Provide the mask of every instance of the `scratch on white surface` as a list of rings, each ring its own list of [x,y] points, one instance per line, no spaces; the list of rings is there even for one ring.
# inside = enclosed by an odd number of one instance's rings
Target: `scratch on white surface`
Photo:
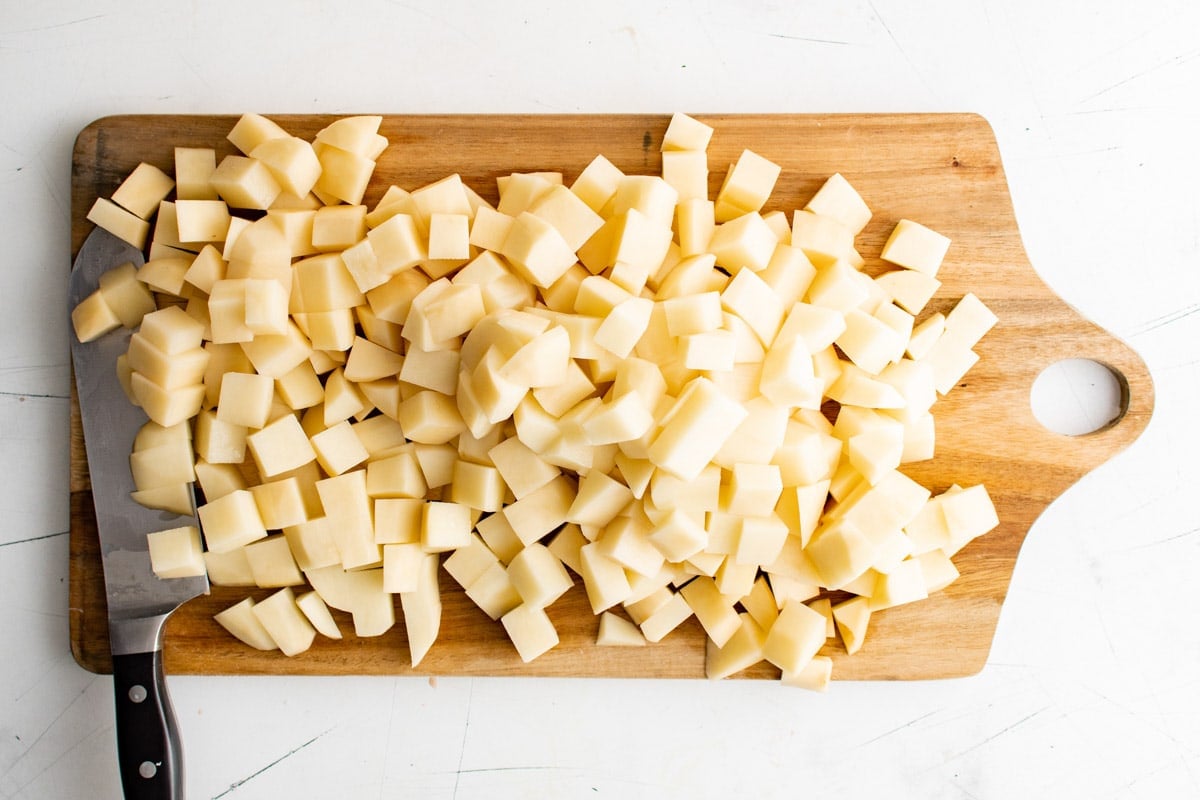
[[[696,19],[701,32],[702,32],[710,46],[708,52],[716,55],[719,62],[722,67],[727,68],[728,64],[723,55],[724,48],[718,45],[707,25],[704,20],[703,15],[697,15]]]
[[[945,763],[955,760],[988,744],[1003,735],[1023,725],[1051,708],[1053,706],[1047,705],[1031,713],[991,735],[981,741],[962,751],[947,758]]]
[[[964,797],[968,798],[968,800],[979,800],[978,796],[968,790],[956,781],[951,780],[948,782],[961,792]]]
[[[396,714],[396,707],[395,702],[398,683],[399,678],[392,678],[392,689],[389,710],[389,718],[387,731],[381,764],[380,790],[379,795],[381,799],[384,795],[384,789],[387,766],[389,762],[389,754],[393,731],[393,727]]]
[[[106,723],[95,727],[68,748],[58,755],[45,767],[19,786],[17,793],[19,794],[34,783],[45,774],[77,750],[81,746],[96,736],[111,729],[111,723]]]
[[[851,42],[842,40],[833,40],[779,33],[768,33],[769,37],[809,43],[842,46],[849,46],[855,44]]]
[[[481,42],[468,34],[464,28],[447,22],[446,15],[432,13],[416,6],[394,0],[390,0],[388,4],[403,10],[423,17],[430,22],[456,34],[475,46],[482,47]]]
[[[10,31],[4,32],[10,35],[18,35],[32,33],[36,33],[64,28],[73,26],[104,18],[106,14],[99,14],[48,25],[31,28]]]
[[[500,767],[489,767],[464,770],[456,770],[456,775],[513,772],[540,772],[565,771],[566,768],[559,767],[552,765],[539,766],[535,765],[528,765],[524,766]]]
[[[67,535],[68,531],[59,532],[31,537],[5,542],[0,542],[0,548],[8,547],[28,543],[45,540]]]
[[[1166,315],[1151,320],[1141,327],[1133,330],[1131,335],[1135,336],[1145,334],[1188,317],[1200,311],[1200,303],[1194,303]]]
[[[879,12],[872,0],[868,0],[868,5],[872,12],[912,71],[921,81],[926,90],[930,92],[930,88],[924,77],[914,64],[907,51],[901,43],[887,22]]]
[[[29,399],[58,399],[65,400],[69,399],[69,395],[63,395],[55,393],[42,394],[40,393],[32,393],[5,391],[0,391],[0,396],[17,398],[20,402]]]
[[[47,723],[40,734],[32,741],[21,755],[10,766],[1,778],[6,778],[11,775],[22,762],[35,750],[37,746],[54,727],[84,696],[90,688],[98,680],[98,676],[94,676],[57,715]],[[34,776],[26,785],[38,776]],[[66,754],[65,751],[59,758]]]
[[[333,730],[330,728],[321,733],[304,743],[294,748],[245,778],[232,783],[226,790],[214,796],[211,800],[217,800],[236,790],[258,776],[269,770],[283,761],[306,748]]]
[[[467,709],[464,721],[463,731],[460,743],[460,753],[456,773],[454,788],[452,796],[452,800],[456,800],[459,788],[461,777],[463,773],[462,766],[465,754],[465,749],[470,723],[471,714],[473,702],[473,695],[475,687],[475,682],[472,678],[469,683],[468,702]]]
[[[1125,548],[1115,552],[1122,553],[1126,553],[1158,546],[1194,536],[1200,533],[1200,527],[1194,527],[1180,533],[1175,533],[1162,538]]]
[[[1177,66],[1188,62],[1200,56],[1200,49],[1176,55],[1138,72],[1122,80],[1112,84],[1082,99],[1079,103],[1085,103],[1095,99],[1131,82],[1135,81],[1166,67]]]
[[[887,731],[867,741],[860,743],[860,747],[875,743],[896,733],[904,730],[927,718],[939,713],[940,709],[935,709],[919,716],[897,727]]]

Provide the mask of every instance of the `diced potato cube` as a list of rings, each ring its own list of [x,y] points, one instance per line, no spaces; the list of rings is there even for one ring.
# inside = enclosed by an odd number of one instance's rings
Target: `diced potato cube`
[[[830,682],[832,671],[832,659],[827,656],[818,655],[810,659],[805,666],[795,673],[784,672],[780,681],[785,685],[808,689],[814,691],[823,692],[827,690]]]
[[[736,629],[723,646],[718,646],[711,638],[706,644],[705,672],[708,678],[712,680],[722,679],[741,671],[763,660],[763,651],[767,634],[747,612],[737,616],[738,624]]]
[[[261,429],[267,424],[274,392],[274,381],[268,376],[243,373],[227,373],[223,379],[216,414],[219,420],[234,425],[239,425],[249,428]]]
[[[218,418],[213,411],[204,410],[197,416],[195,438],[195,449],[198,456],[209,463],[241,464],[245,460],[247,429],[245,426],[233,424]]]
[[[230,155],[223,158],[210,177],[210,184],[217,192],[221,199],[232,208],[266,210],[280,193],[281,187],[262,162],[247,157]]]
[[[202,343],[203,325],[176,306],[168,306],[162,309],[145,315],[142,320],[139,333],[160,350],[168,355],[177,355],[185,351],[200,347]]]
[[[469,544],[457,549],[443,562],[443,566],[449,575],[464,588],[468,588],[490,568],[499,562],[499,558],[478,535],[472,534]]]
[[[971,348],[999,321],[997,317],[974,293],[966,293],[946,316],[944,334],[944,340],[953,341],[958,347]],[[112,301],[106,294],[106,298],[112,306]]]
[[[317,631],[328,638],[341,640],[342,635],[327,606],[322,598],[314,591],[310,591],[297,596],[295,601],[297,606]]]
[[[504,565],[498,561],[491,565],[467,587],[465,592],[470,599],[493,620],[498,620],[505,614],[520,605],[521,599],[510,579]]]
[[[165,199],[175,186],[175,181],[160,169],[150,164],[142,162],[138,165],[113,193],[112,198],[113,202],[143,219],[149,219],[157,209],[160,202]]]
[[[854,654],[860,649],[867,632],[871,615],[869,597],[854,597],[833,606],[833,613],[836,624],[848,654]]]
[[[620,563],[602,553],[597,543],[592,542],[580,548],[581,569],[580,573],[593,612],[597,614],[625,600],[631,594],[631,589],[626,571]]]
[[[315,137],[316,141],[337,147],[370,159],[376,159],[388,145],[387,139],[378,133],[383,118],[378,115],[357,115],[337,119],[318,132]]]
[[[320,147],[314,148],[321,166],[321,174],[314,187],[316,191],[329,195],[350,205],[360,204],[375,167],[374,161],[361,155],[322,142]]]
[[[194,526],[184,526],[177,528],[153,532],[147,535],[148,547],[152,570],[159,578],[166,579],[206,575],[206,571],[199,529]]]
[[[547,483],[505,507],[502,512],[522,542],[528,545],[536,541],[567,520],[567,516],[576,495],[575,486],[565,476],[559,475]]]
[[[717,265],[733,273],[746,269],[758,273],[766,268],[778,244],[777,236],[759,213],[751,212],[733,218],[716,227],[706,249],[715,256]]]
[[[507,568],[509,577],[525,605],[543,609],[554,602],[572,586],[572,581],[565,568],[556,556],[542,544],[536,542],[527,546],[514,556]]]
[[[251,611],[285,656],[293,656],[303,652],[310,648],[316,633],[315,628],[298,605],[292,590],[285,587],[274,594],[254,604]]]
[[[322,166],[315,153],[311,144],[304,140],[293,136],[269,138],[250,150],[249,155],[264,165],[284,192],[297,196],[306,196],[315,185],[322,172]]]
[[[876,283],[883,288],[897,305],[912,314],[919,314],[941,285],[941,282],[926,273],[916,270],[900,269],[890,271],[875,278]]]
[[[254,600],[248,597],[236,604],[214,615],[214,620],[240,641],[258,650],[269,651],[279,649],[279,647],[258,618],[253,614]]]
[[[409,543],[391,543],[383,545],[383,582],[385,591],[395,594],[418,591],[421,569],[424,563],[426,554],[418,541]]]
[[[713,132],[712,127],[683,113],[677,112],[672,116],[665,133],[661,147],[663,152],[678,150],[704,151],[707,147]]]
[[[933,278],[940,267],[951,242],[949,238],[911,220],[903,219],[897,223],[882,250],[881,257],[885,261],[922,272]]]
[[[455,463],[449,498],[452,501],[482,512],[495,512],[500,510],[503,501],[505,485],[500,473],[495,467],[477,464],[467,461],[459,460]]]
[[[562,473],[559,468],[546,462],[516,437],[510,437],[488,451],[488,455],[506,483],[518,500],[549,483]]]
[[[242,115],[226,137],[234,146],[247,155],[262,143],[271,139],[284,138],[290,135],[278,124],[264,116],[253,113],[248,113]]]
[[[369,454],[347,421],[344,420],[312,436],[310,440],[318,462],[328,475],[334,476],[342,474],[368,459]]]
[[[281,535],[274,535],[262,540],[245,545],[244,550],[257,586],[264,588],[273,588],[300,585],[304,583],[304,578],[295,562],[286,538]]]
[[[175,202],[176,222],[180,240],[184,242],[224,242],[229,228],[230,216],[227,204],[220,200],[181,200]]]
[[[462,214],[433,213],[429,220],[429,234],[428,255],[429,259],[452,259],[464,261],[470,259],[470,231],[468,215]]]
[[[548,287],[576,262],[575,253],[552,224],[529,212],[521,212],[514,220],[500,252],[513,263],[519,274],[534,285],[544,288]]]
[[[128,262],[100,274],[98,291],[103,297],[105,303],[120,320],[123,326],[130,329],[138,327],[146,314],[154,312],[156,308],[153,295],[143,282],[138,279],[138,271],[131,263]]]
[[[583,170],[569,189],[597,213],[602,211],[615,194],[623,173],[602,155],[597,155]]]
[[[801,671],[826,642],[826,620],[820,613],[797,601],[789,600],[784,605],[775,621],[769,628],[763,650],[764,657],[786,673],[793,674]]]
[[[552,623],[543,609],[523,603],[507,613],[501,618],[501,622],[517,650],[523,662],[528,663],[555,646],[559,643],[558,635]]]
[[[985,486],[979,484],[954,493],[944,495],[941,501],[941,508],[951,540],[951,548],[956,550],[969,541],[999,526],[999,518]]]
[[[692,199],[708,199],[708,172],[707,157],[703,150],[667,150],[662,152],[662,177],[676,192],[680,202]]]
[[[211,148],[198,148],[174,147],[175,183],[177,200],[217,200],[217,195],[209,182],[216,165],[215,150]]]
[[[939,312],[931,315],[914,327],[906,348],[906,353],[911,359],[920,360],[927,354],[940,337],[944,330],[945,316]]]
[[[596,642],[597,646],[645,646],[647,641],[640,629],[634,624],[610,611],[604,611],[600,616],[599,629]]]
[[[182,296],[187,290],[185,286],[185,276],[193,258],[189,255],[168,256],[154,255],[136,273],[137,280],[149,290],[177,297]]]
[[[312,462],[317,458],[308,436],[295,416],[288,413],[247,436],[247,442],[259,471],[263,477],[270,478]]]
[[[382,550],[376,542],[372,514],[372,502],[367,493],[365,470],[354,470],[340,475],[316,481],[315,487],[328,520],[341,558],[341,566],[348,570],[379,566],[382,560]]]
[[[720,593],[715,583],[711,578],[700,576],[690,582],[680,589],[680,593],[704,628],[709,637],[719,647],[725,645],[739,627],[739,618],[734,606],[734,598],[727,598]]]
[[[698,378],[690,382],[687,389],[679,397],[669,413],[669,417],[647,451],[650,461],[659,467],[685,480],[694,479],[712,459],[748,413],[740,404],[728,399],[710,380]]]
[[[724,222],[747,213],[760,211],[772,192],[781,170],[779,166],[750,150],[744,150],[735,164],[731,165],[716,199],[718,222]]]
[[[116,329],[121,326],[121,320],[106,303],[102,293],[98,290],[91,293],[74,308],[71,313],[72,324],[77,338],[80,342],[87,342],[92,341]]]
[[[682,595],[668,591],[669,597],[643,620],[639,625],[647,640],[651,642],[661,641],[668,634],[693,615],[692,610]]]
[[[793,217],[791,245],[802,250],[812,264],[819,269],[844,260],[853,249],[853,232],[838,219],[815,213],[810,210],[797,210]]]
[[[562,185],[552,187],[530,204],[527,211],[552,225],[559,233],[563,240],[572,251],[578,250],[603,224],[604,220],[575,193]]]
[[[421,543],[427,552],[447,552],[470,543],[472,525],[471,510],[469,506],[451,502],[429,501],[422,509]]]
[[[208,549],[215,552],[226,552],[266,537],[267,533],[252,494],[246,490],[237,490],[199,506],[197,512]]]
[[[218,553],[210,550],[203,553],[203,557],[209,578],[211,584],[218,586],[255,586],[253,578],[244,549],[240,547],[225,553]]]
[[[164,389],[136,371],[130,374],[130,387],[135,403],[141,407],[153,421],[165,426],[170,426],[189,419],[198,413],[205,395],[205,387],[200,384],[175,388],[170,390]]]
[[[840,173],[833,173],[807,204],[806,209],[820,215],[838,220],[854,234],[858,234],[866,225],[872,215],[870,209],[860,195]]]
[[[714,330],[685,335],[680,337],[680,350],[686,368],[691,370],[725,372],[731,371],[735,364],[737,342],[734,333],[726,330]]]

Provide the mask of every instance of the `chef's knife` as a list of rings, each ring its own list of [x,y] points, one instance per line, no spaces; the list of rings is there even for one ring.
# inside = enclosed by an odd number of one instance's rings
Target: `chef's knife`
[[[116,729],[120,772],[126,797],[153,800],[183,798],[183,767],[178,734],[164,679],[162,660],[162,632],[166,617],[185,601],[209,590],[207,577],[160,579],[152,571],[148,553],[147,533],[196,523],[195,517],[144,508],[129,497],[135,487],[128,460],[136,433],[147,421],[147,415],[127,399],[117,376],[116,358],[127,350],[130,331],[120,328],[91,342],[81,344],[71,332],[72,356],[105,578],[116,707]],[[71,309],[98,287],[99,275],[126,262],[144,264],[142,253],[99,227],[88,235],[75,261],[70,280],[69,305]]]

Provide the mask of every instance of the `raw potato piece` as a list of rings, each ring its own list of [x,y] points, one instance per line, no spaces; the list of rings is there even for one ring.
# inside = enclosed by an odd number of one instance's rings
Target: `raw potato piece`
[[[898,265],[919,271],[931,277],[935,276],[950,245],[950,239],[918,223],[903,218],[897,224],[883,248],[881,255],[882,259]]]
[[[215,615],[214,619],[231,634],[244,643],[256,649],[266,651],[279,649],[279,645],[274,640],[253,611],[255,604],[252,598],[245,599]]]
[[[599,631],[597,637],[596,644],[600,646],[646,646],[647,640],[637,626],[612,612],[606,611],[600,615]]]
[[[147,537],[152,570],[160,578],[165,579],[198,576],[204,575],[206,571],[199,530],[193,525],[150,533]]]
[[[559,638],[556,630],[543,609],[533,606],[522,604],[506,614],[500,619],[504,627],[523,662],[528,663],[559,643]]]
[[[77,305],[71,312],[72,323],[77,339],[83,343],[92,341],[122,326],[121,320],[108,305],[100,291],[96,290]]]
[[[401,593],[401,601],[409,645],[411,665],[415,668],[422,660],[436,639],[440,626],[442,606],[438,585],[438,557],[432,553],[424,556],[419,566],[417,587],[414,591]]]
[[[341,640],[342,635],[327,606],[320,596],[314,590],[302,594],[295,599],[297,605],[317,631],[328,638]]]
[[[267,533],[252,494],[246,490],[237,490],[198,507],[197,513],[208,549],[221,554],[266,537]]]
[[[138,249],[143,249],[150,229],[149,223],[137,215],[127,211],[111,201],[103,198],[97,198],[87,216],[88,220]]]
[[[291,588],[284,588],[274,594],[256,603],[251,607],[251,611],[283,654],[290,657],[305,651],[310,647],[315,637],[315,629],[298,607]]]
[[[175,186],[175,181],[158,168],[144,162],[139,164],[113,193],[112,201],[143,219],[149,219],[158,208],[160,202],[164,200]]]

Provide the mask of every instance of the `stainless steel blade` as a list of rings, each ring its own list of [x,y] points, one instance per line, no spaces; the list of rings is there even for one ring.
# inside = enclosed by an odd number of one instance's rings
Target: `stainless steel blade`
[[[148,509],[133,501],[129,494],[135,489],[128,461],[135,435],[148,419],[145,413],[127,399],[117,376],[116,358],[127,350],[130,332],[122,327],[91,342],[79,343],[72,334],[72,356],[102,556],[113,654],[147,652],[157,647],[163,619],[181,603],[209,590],[207,577],[160,579],[151,570],[146,536],[149,532],[196,524],[195,517]],[[98,227],[87,237],[77,256],[70,280],[69,301],[71,308],[97,288],[100,274],[129,261],[138,266],[145,262],[140,251]]]

